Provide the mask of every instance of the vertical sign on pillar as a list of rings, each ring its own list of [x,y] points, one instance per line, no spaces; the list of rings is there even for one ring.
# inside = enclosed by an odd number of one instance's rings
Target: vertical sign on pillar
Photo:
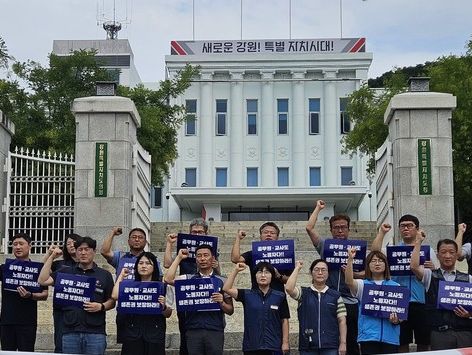
[[[418,167],[419,189],[419,195],[432,195],[431,166],[431,143],[430,139],[418,139]]]
[[[95,197],[107,197],[107,143],[96,143],[95,171]]]

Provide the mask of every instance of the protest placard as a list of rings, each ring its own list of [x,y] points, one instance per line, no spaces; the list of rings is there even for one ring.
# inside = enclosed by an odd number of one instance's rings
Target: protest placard
[[[54,295],[53,302],[55,306],[67,306],[83,308],[83,302],[90,302],[94,294],[96,285],[96,278],[82,275],[78,275],[63,273],[57,273],[57,274],[54,286]]]
[[[391,276],[405,276],[414,275],[410,268],[411,254],[413,250],[413,246],[387,246],[386,252]],[[424,265],[425,260],[430,260],[430,246],[421,246],[420,253],[420,264]]]
[[[362,271],[365,267],[365,261],[367,246],[367,242],[362,240],[326,239],[324,242],[323,257],[328,265],[330,270],[335,270],[340,269],[342,265],[347,265],[348,250],[352,248],[356,248],[356,255],[353,261],[353,269],[356,271]]]
[[[119,293],[117,307],[117,312],[127,314],[162,314],[162,306],[158,300],[159,296],[165,296],[165,284],[157,281],[143,281],[123,280],[119,286]]]
[[[391,313],[396,313],[400,320],[406,320],[408,317],[408,310],[410,295],[410,290],[405,287],[400,286],[388,285],[364,284],[364,289],[361,304],[361,313],[367,315],[378,318],[389,318]]]
[[[437,303],[437,308],[441,309],[452,310],[457,306],[461,306],[467,310],[467,311],[472,312],[472,284],[463,282],[454,282],[440,281],[439,283]]]
[[[202,244],[210,245],[212,249],[213,254],[217,260],[218,238],[213,236],[194,235],[188,234],[179,233],[177,237],[177,252],[181,249],[187,248],[189,251],[188,257],[183,262],[195,262],[195,252],[197,247]]]
[[[14,259],[7,259],[3,267],[3,287],[5,290],[16,291],[19,286],[23,286],[28,291],[33,293],[37,292],[41,292],[42,289],[38,282],[39,273],[44,263]]]
[[[257,265],[259,262],[264,261],[270,263],[278,270],[293,270],[295,261],[294,240],[272,240],[270,241],[256,241],[252,242],[252,248],[253,266]]]
[[[175,280],[176,307],[178,312],[183,311],[217,311],[221,310],[220,306],[218,303],[211,300],[211,295],[215,292],[221,292],[223,282],[217,278],[206,277],[204,278],[194,278],[183,280]]]

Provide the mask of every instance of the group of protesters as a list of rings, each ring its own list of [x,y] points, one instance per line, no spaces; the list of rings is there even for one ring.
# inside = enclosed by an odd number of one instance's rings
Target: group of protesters
[[[456,270],[456,260],[471,259],[471,244],[462,242],[467,225],[459,224],[456,239],[443,239],[439,241],[435,252],[431,246],[421,246],[427,235],[420,227],[418,218],[409,214],[401,217],[398,222],[401,239],[400,245],[383,247],[385,235],[393,228],[388,224],[381,224],[369,252],[365,242],[350,239],[350,218],[343,214],[329,218],[330,236],[320,236],[316,226],[319,214],[325,207],[325,202],[318,200],[306,226],[306,230],[319,256],[310,260],[309,271],[311,284],[301,285],[298,279],[306,262],[292,258],[291,263],[285,264],[262,258],[255,248],[241,254],[241,243],[247,235],[243,229],[238,231],[230,254],[235,267],[226,278],[221,273],[218,251],[208,235],[208,224],[202,218],[191,221],[187,234],[167,234],[163,266],[168,270],[164,273],[156,255],[146,250],[147,243],[146,232],[139,228],[132,229],[128,236],[129,252],[113,250],[113,240],[122,234],[122,229],[116,226],[105,236],[100,253],[115,270],[116,281],[109,272],[95,263],[97,244],[94,239],[73,234],[67,236],[62,246],[51,246],[42,263],[30,261],[31,240],[27,234],[17,233],[12,240],[13,259],[0,266],[2,286],[2,305],[0,317],[0,339],[2,350],[34,351],[37,326],[37,301],[48,299],[48,286],[54,286],[53,318],[55,353],[104,354],[107,346],[106,327],[106,312],[116,307],[117,342],[122,344],[122,354],[165,354],[166,318],[177,312],[180,335],[180,354],[223,354],[225,317],[234,314],[233,300],[242,303],[244,315],[243,353],[250,355],[268,355],[289,353],[289,309],[286,294],[297,302],[300,354],[338,355],[351,354],[385,354],[409,351],[410,344],[415,343],[418,351],[472,347],[472,275]],[[263,250],[269,250],[271,245],[276,245],[278,250],[288,250],[279,238],[281,229],[273,222],[265,222],[259,229]],[[251,288],[238,288],[234,286],[238,277],[246,268],[251,272]],[[182,241],[183,237],[195,243],[189,248]],[[391,255],[397,256],[398,265],[391,261]]]

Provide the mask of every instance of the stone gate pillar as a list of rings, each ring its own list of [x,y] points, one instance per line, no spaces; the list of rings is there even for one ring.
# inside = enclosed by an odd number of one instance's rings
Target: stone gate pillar
[[[15,131],[15,127],[13,123],[5,116],[1,110],[0,113],[0,169],[1,167],[0,176],[0,206],[6,206],[7,190],[7,176],[6,172],[7,170],[3,168],[7,162],[8,154],[10,150],[11,137],[13,136]],[[0,210],[0,240],[4,239],[6,235],[5,231],[6,227],[6,210],[5,212],[2,207]]]
[[[128,98],[113,96],[96,96],[75,99],[72,106],[76,122],[76,154],[75,207],[74,230],[81,235],[93,237],[100,244],[107,232],[114,226],[123,226],[123,232],[126,236],[132,226],[132,211],[136,205],[133,196],[133,149],[137,142],[137,129],[140,125],[140,117],[133,102]],[[124,246],[128,238],[114,238]]]
[[[384,115],[384,122],[389,126],[389,138],[392,143],[393,167],[393,199],[395,228],[397,228],[399,218],[405,214],[414,214],[420,219],[420,227],[426,231],[427,237],[427,242],[435,248],[437,241],[442,238],[454,238],[454,217],[451,120],[452,116],[452,111],[456,106],[456,98],[451,94],[429,92],[429,78],[411,78],[410,83],[410,92],[399,94],[392,98]],[[398,230],[394,235],[400,236]]]

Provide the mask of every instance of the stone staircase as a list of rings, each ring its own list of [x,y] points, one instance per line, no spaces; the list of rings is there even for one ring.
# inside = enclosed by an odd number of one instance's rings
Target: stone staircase
[[[238,229],[244,229],[248,234],[241,244],[241,253],[251,249],[251,241],[259,241],[259,227],[263,222],[250,221],[252,222],[211,222],[209,228],[209,235],[219,236],[219,261],[223,276],[229,274],[235,265],[230,260],[231,249]],[[308,272],[309,264],[318,256],[305,230],[306,221],[291,222],[277,222],[281,230],[280,239],[295,239],[296,259],[304,260],[305,264],[299,279],[299,284],[308,285],[312,282]],[[53,347],[52,289],[50,289],[50,296],[46,302],[38,302],[38,334],[36,344],[36,351],[53,352]],[[240,302],[234,302],[235,310],[234,315],[226,317],[227,325],[225,331],[225,354],[241,354],[243,331],[243,310]],[[172,232],[188,233],[188,222],[180,223],[153,223],[150,243],[151,249],[162,262],[164,254],[166,235]],[[180,339],[176,314],[175,311],[167,321],[166,354],[178,354],[179,343]],[[350,238],[367,240],[370,244],[375,235],[375,223],[362,222],[351,222],[351,231]],[[108,354],[119,354],[120,346],[116,341],[115,310],[107,312]],[[288,297],[291,316],[290,323],[290,339],[291,349],[298,349],[298,322],[296,310],[297,303]],[[240,274],[236,282],[236,287],[245,288],[250,288],[250,280],[249,271],[247,270]],[[329,224],[325,222],[320,222],[317,228],[322,236],[329,236]],[[114,269],[109,266],[101,256],[97,254],[97,263],[114,274]],[[34,260],[40,260],[41,256],[35,256]]]

